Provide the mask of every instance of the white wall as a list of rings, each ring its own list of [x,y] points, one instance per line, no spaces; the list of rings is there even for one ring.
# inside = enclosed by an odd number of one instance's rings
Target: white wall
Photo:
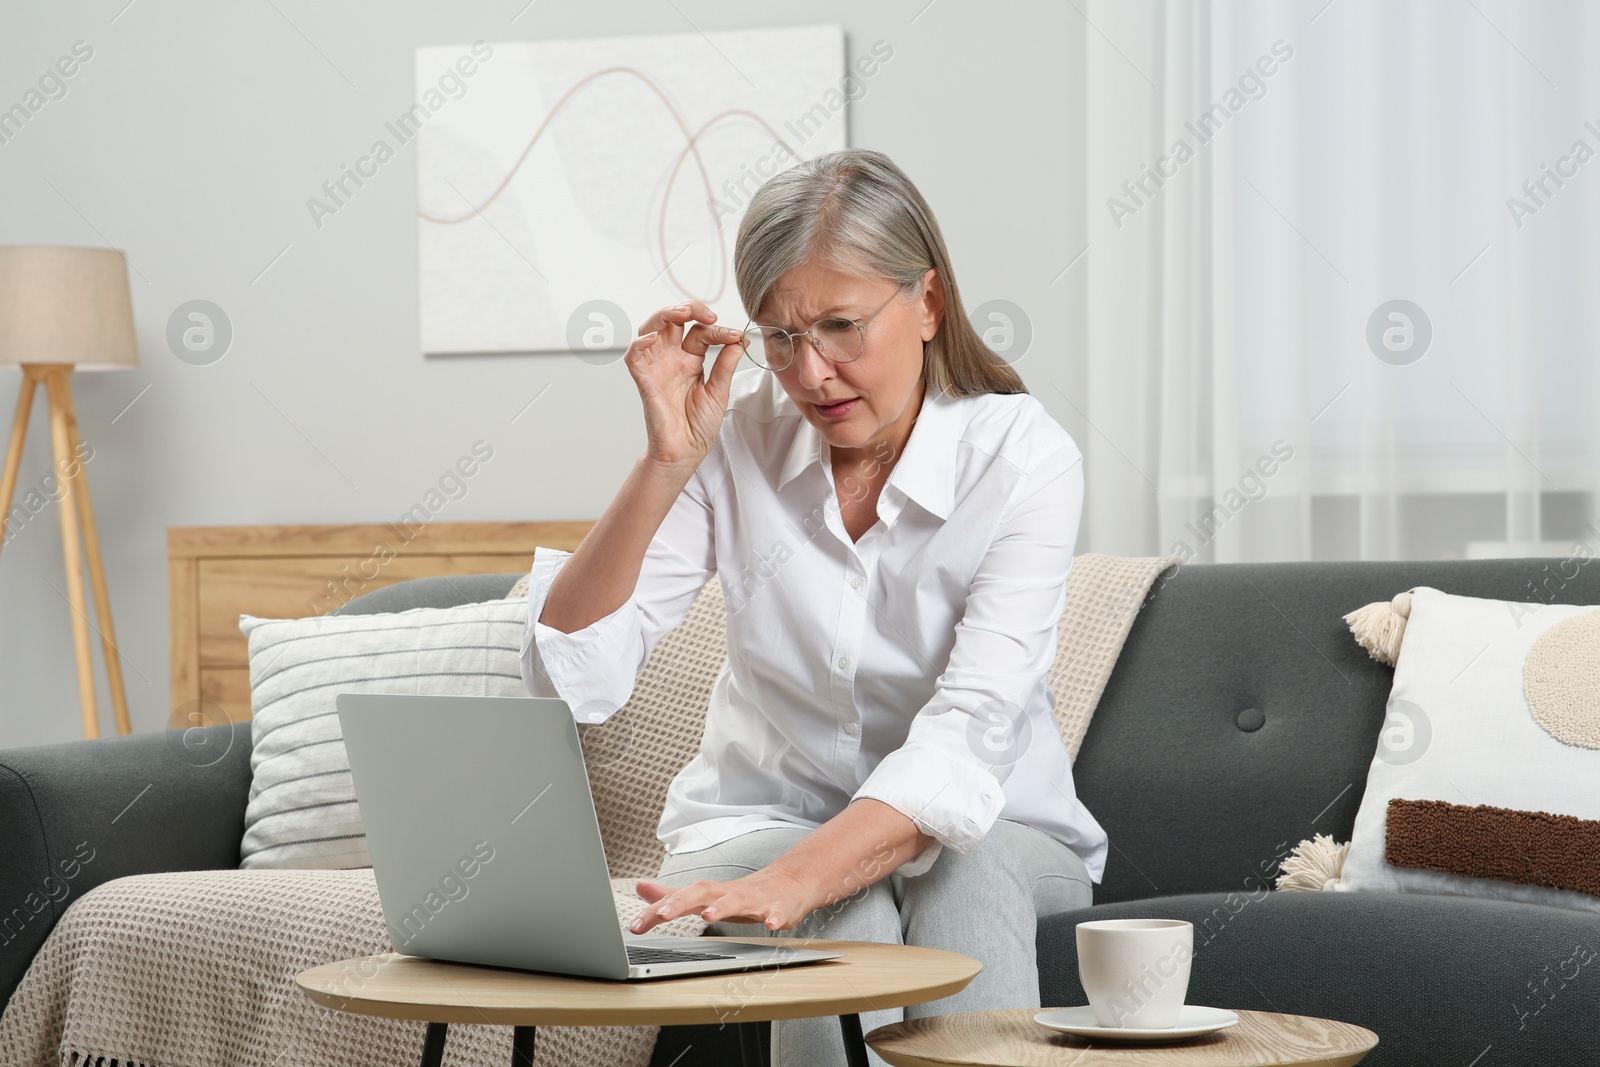
[[[852,59],[881,38],[895,50],[850,114],[850,143],[884,150],[914,178],[939,215],[968,307],[996,297],[1018,303],[1033,319],[1033,346],[1017,365],[1034,393],[1092,455],[1095,443],[1065,400],[1081,390],[1082,263],[1062,272],[1086,244],[1081,167],[1084,22],[1071,6],[1040,0],[1025,4],[770,2],[451,3],[201,3],[196,0],[36,4],[5,0],[0,16],[0,108],[10,107],[78,40],[94,49],[61,98],[47,103],[0,151],[0,244],[106,244],[128,252],[142,359],[137,372],[77,376],[74,382],[109,581],[136,731],[163,729],[169,709],[165,531],[169,525],[385,522],[408,510],[477,439],[491,444],[495,456],[437,518],[446,521],[595,518],[605,507],[644,441],[637,395],[621,363],[599,368],[568,355],[423,358],[418,349],[414,153],[408,148],[319,230],[304,203],[370,144],[375,129],[413,102],[413,49],[420,46],[840,22]],[[0,748],[68,740],[81,736],[58,522],[54,507],[22,527],[0,553]],[[198,297],[216,302],[232,320],[235,338],[226,357],[209,367],[181,363],[166,347],[165,323],[176,306]],[[48,434],[38,418],[28,439],[20,487],[34,486],[50,469]],[[8,425],[21,374],[0,371],[0,420]],[[551,390],[513,426],[509,420],[547,384]],[[102,731],[112,732],[101,667]]]

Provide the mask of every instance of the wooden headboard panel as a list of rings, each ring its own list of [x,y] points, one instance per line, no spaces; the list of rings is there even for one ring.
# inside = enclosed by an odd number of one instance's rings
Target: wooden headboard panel
[[[401,581],[426,576],[527,571],[538,544],[573,551],[594,523],[588,521],[201,527],[168,528],[169,608],[171,635],[171,727],[244,721],[251,716],[247,643],[237,626],[239,614],[285,619],[325,614],[356,596]]]

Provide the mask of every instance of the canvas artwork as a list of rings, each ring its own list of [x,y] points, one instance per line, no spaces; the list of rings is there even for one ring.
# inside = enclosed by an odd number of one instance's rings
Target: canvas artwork
[[[417,151],[421,342],[424,353],[575,352],[600,362],[619,359],[644,317],[663,306],[699,298],[724,322],[747,321],[732,278],[733,240],[751,194],[771,174],[847,144],[843,30],[835,25],[771,29],[432,47],[417,50]]]

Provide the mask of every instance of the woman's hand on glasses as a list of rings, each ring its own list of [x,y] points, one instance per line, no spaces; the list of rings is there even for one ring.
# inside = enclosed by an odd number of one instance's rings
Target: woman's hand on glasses
[[[727,407],[733,373],[743,352],[740,330],[713,325],[717,316],[703,302],[693,301],[663,309],[645,319],[624,360],[640,392],[645,411],[648,459],[666,466],[694,469],[714,445]],[[710,347],[721,346],[707,377],[704,364]]]

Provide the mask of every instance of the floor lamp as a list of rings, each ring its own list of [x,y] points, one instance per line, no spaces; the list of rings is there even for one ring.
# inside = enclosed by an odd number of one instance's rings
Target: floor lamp
[[[23,378],[0,481],[0,518],[6,538],[12,535],[13,501],[36,386],[44,386],[55,465],[52,473],[61,488],[58,500],[77,674],[85,738],[100,736],[83,575],[86,558],[118,734],[130,733],[131,727],[98,539],[69,381],[74,370],[130,369],[138,363],[125,256],[118,250],[89,248],[0,246],[0,367],[21,367]],[[34,513],[23,508],[23,523]]]

